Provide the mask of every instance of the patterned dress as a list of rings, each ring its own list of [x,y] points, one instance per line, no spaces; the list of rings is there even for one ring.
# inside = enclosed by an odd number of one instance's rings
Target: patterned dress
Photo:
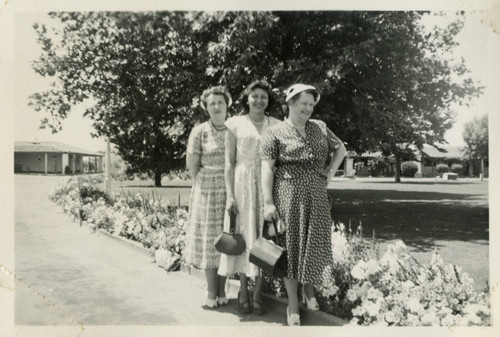
[[[201,167],[193,184],[190,197],[188,227],[186,233],[186,244],[184,256],[185,263],[194,267],[202,269],[212,268],[218,269],[221,254],[214,248],[214,240],[222,231],[226,198],[224,175],[224,162],[225,158],[224,151],[224,141],[226,130],[216,130],[208,121],[193,128],[188,141],[187,153],[200,156]]]
[[[278,215],[286,225],[286,242],[277,242],[286,248],[288,256],[287,277],[295,279],[304,284],[311,284],[318,287],[329,280],[331,274],[330,269],[332,264],[331,235],[332,224],[326,188],[327,182],[327,171],[326,164],[330,153],[338,149],[340,145],[340,141],[326,126],[324,122],[317,120],[309,120],[305,126],[306,137],[302,136],[288,120],[280,124],[270,128],[262,143],[262,159],[276,159],[274,179],[273,198],[277,209]]]
[[[222,254],[218,273],[221,275],[231,275],[237,273],[243,273],[250,277],[260,275],[259,270],[255,265],[249,262],[249,252],[253,243],[259,236],[262,230],[263,222],[263,198],[261,184],[261,157],[260,153],[261,143],[261,137],[266,134],[268,129],[281,121],[274,118],[266,116],[260,133],[260,135],[255,126],[247,115],[243,115],[230,118],[226,121],[227,128],[232,132],[236,139],[236,161],[234,171],[234,195],[238,211],[235,232],[243,235],[246,244],[246,248],[245,252],[237,256],[230,256]],[[229,231],[229,218],[226,211],[224,226],[224,230]]]

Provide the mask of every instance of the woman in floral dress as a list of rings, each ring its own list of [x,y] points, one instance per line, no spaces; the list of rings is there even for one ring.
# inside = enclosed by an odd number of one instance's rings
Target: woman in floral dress
[[[264,81],[259,80],[253,82],[246,88],[242,101],[246,114],[229,118],[226,123],[228,130],[225,141],[226,163],[225,178],[226,182],[227,200],[226,207],[228,211],[237,213],[235,232],[243,234],[246,244],[246,251],[238,256],[229,256],[222,253],[219,271],[219,275],[231,275],[239,272],[240,288],[238,296],[240,311],[243,315],[249,313],[252,305],[256,314],[263,314],[261,293],[263,281],[258,268],[249,262],[249,252],[253,243],[261,234],[263,222],[263,201],[261,185],[261,163],[260,148],[261,138],[266,134],[268,129],[281,121],[267,115],[274,101],[270,85]],[[251,306],[247,285],[247,277],[256,277],[256,284]],[[229,227],[228,213],[226,216],[224,226],[227,231]]]
[[[329,130],[324,122],[310,119],[314,106],[319,102],[320,94],[312,85],[295,84],[287,90],[286,100],[289,112],[288,120],[271,128],[262,142],[262,179],[264,199],[264,217],[267,219],[279,217],[284,223],[286,228],[287,271],[287,275],[284,279],[289,301],[287,312],[287,321],[289,325],[300,325],[299,307],[297,290],[299,282],[303,284],[303,296],[309,309],[318,311],[319,307],[314,296],[314,286],[318,287],[329,280],[322,279],[332,265],[331,238],[331,228],[332,224],[326,187],[329,180],[329,175],[333,174],[342,162],[345,154],[345,148],[342,142]]]
[[[228,303],[225,291],[225,285],[226,277],[217,275],[220,259],[220,253],[214,248],[214,239],[222,232],[226,199],[224,175],[225,138],[226,130],[225,122],[227,110],[232,101],[229,93],[224,87],[216,86],[204,91],[201,97],[201,106],[208,112],[209,120],[193,128],[189,138],[187,150],[187,164],[194,181],[190,196],[189,213],[189,222],[187,230],[185,254],[184,255],[185,263],[194,267],[205,270],[208,292],[206,303],[207,308],[215,308],[219,305],[224,305]]]

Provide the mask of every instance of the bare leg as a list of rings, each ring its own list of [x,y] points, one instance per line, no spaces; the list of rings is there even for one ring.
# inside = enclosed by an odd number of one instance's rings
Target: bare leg
[[[298,288],[298,281],[294,279],[290,279],[286,277],[283,278],[284,281],[288,297],[288,305],[290,314],[299,314],[299,309],[298,292],[297,294]]]
[[[260,276],[256,276],[255,279],[255,290],[253,296],[253,298],[259,301],[263,300],[262,299],[262,290],[264,282],[264,278]]]
[[[217,286],[218,277],[217,270],[216,268],[208,268],[206,269],[205,270],[205,274],[207,282],[208,299],[216,300],[218,288]]]
[[[264,282],[264,278],[260,276],[256,276],[255,279],[255,290],[253,294],[253,302],[252,300],[254,313],[258,315],[263,315],[264,313],[262,297],[262,290]]]
[[[218,286],[217,295],[219,298],[224,297],[226,297],[225,289],[226,283],[226,276],[220,276],[219,274],[218,279]]]
[[[305,295],[306,295],[308,299],[310,299],[315,297],[314,288],[312,285],[308,284],[304,284],[304,289]]]
[[[246,274],[241,273],[239,274],[240,282],[240,302],[243,303],[248,300],[248,285],[247,278]]]

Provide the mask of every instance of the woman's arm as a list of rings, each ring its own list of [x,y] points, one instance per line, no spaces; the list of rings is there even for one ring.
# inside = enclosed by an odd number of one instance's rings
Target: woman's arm
[[[236,202],[234,196],[234,170],[236,159],[236,138],[232,132],[228,129],[225,136],[225,168],[224,172],[225,176],[226,194],[226,209],[231,211],[237,213]]]
[[[189,153],[187,153],[186,158],[186,163],[187,167],[189,170],[194,181],[196,178],[197,174],[198,174],[201,167],[201,156],[197,154]]]
[[[344,144],[341,141],[340,145],[334,153],[333,151],[332,158],[330,164],[328,168],[328,180],[326,181],[330,181],[331,177],[333,176],[344,159],[346,153],[346,149]]]
[[[268,159],[262,160],[261,169],[261,178],[262,187],[264,202],[264,219],[270,220],[272,218],[277,220],[277,214],[275,204],[274,206],[273,193],[274,177],[275,159]]]

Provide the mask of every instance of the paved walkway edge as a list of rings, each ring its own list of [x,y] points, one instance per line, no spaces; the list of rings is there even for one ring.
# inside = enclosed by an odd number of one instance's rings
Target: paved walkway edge
[[[340,326],[348,324],[348,321],[345,320],[333,315],[320,311],[312,311],[302,306],[301,310],[305,311],[309,315],[314,316],[314,321],[323,323],[323,325]],[[133,248],[140,253],[154,258],[154,257],[151,251],[145,248],[138,242],[119,236],[115,236],[103,229],[98,229],[95,231],[101,233],[106,236],[129,246]],[[182,272],[200,279],[205,280],[205,275],[203,271],[186,265],[182,263],[181,266],[181,272]],[[270,294],[263,293],[263,296],[270,300],[274,301],[280,305],[285,306],[289,303],[286,299],[277,297]],[[239,289],[239,281],[228,279],[229,291],[237,293]],[[84,220],[81,224],[90,227]]]

